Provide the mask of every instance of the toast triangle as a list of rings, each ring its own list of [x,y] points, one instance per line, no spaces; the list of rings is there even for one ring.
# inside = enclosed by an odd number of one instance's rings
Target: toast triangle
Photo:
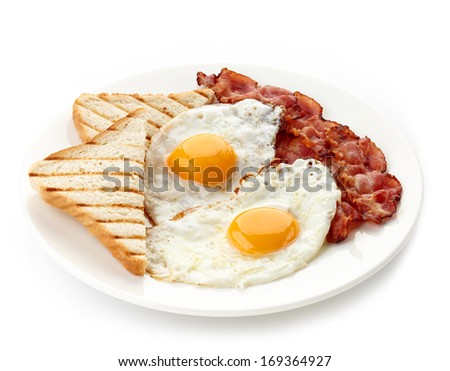
[[[200,89],[193,91],[170,94],[167,96],[159,94],[112,94],[106,93],[96,94],[82,94],[75,101],[73,105],[73,118],[75,126],[82,141],[88,141],[96,135],[109,127],[115,122],[129,115],[133,116],[137,114],[142,118],[146,120],[148,132],[153,132],[180,113],[192,108],[203,106],[214,102],[214,92],[210,89]]]
[[[46,202],[67,212],[83,224],[123,265],[127,270],[137,275],[144,275],[147,266],[146,249],[146,221],[144,209],[144,188],[143,184],[145,157],[150,134],[146,120],[138,116],[143,113],[138,110],[135,115],[122,118],[103,132],[95,136],[86,143],[65,149],[52,154],[31,166],[29,173],[31,185]]]

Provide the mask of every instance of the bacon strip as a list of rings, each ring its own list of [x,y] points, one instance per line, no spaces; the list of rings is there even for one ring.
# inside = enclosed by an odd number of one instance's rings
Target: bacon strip
[[[368,137],[360,138],[349,127],[323,118],[321,105],[313,99],[303,94],[272,86],[260,86],[257,82],[246,76],[224,68],[218,75],[206,75],[200,71],[197,75],[197,84],[213,89],[218,100],[223,103],[232,103],[251,98],[265,103],[284,106],[285,108],[282,118],[282,126],[278,133],[275,144],[276,156],[283,162],[292,163],[299,158],[312,158],[324,162],[330,169],[342,193],[342,199],[338,206],[327,237],[328,242],[336,243],[346,239],[352,222],[370,221],[378,224],[395,213],[402,194],[402,186],[394,176],[386,172],[387,164],[383,153]]]

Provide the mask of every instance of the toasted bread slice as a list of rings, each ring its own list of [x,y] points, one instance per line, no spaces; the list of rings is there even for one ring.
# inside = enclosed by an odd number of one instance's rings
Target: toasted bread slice
[[[135,110],[144,109],[139,111],[139,117],[144,118],[147,122],[150,132],[161,126],[180,113],[189,109],[212,103],[214,100],[214,92],[210,89],[201,89],[193,91],[173,94],[167,96],[147,94],[142,95],[134,94],[110,94],[104,93],[96,95],[92,94],[83,94],[77,98],[73,106],[73,119],[79,135],[83,141],[87,141],[99,133],[105,130],[115,122],[121,119],[129,114],[134,115]]]
[[[131,272],[138,275],[143,275],[147,266],[146,249],[146,229],[144,209],[144,188],[143,183],[145,158],[149,135],[147,122],[138,116],[144,113],[137,110],[134,115],[121,119],[103,132],[95,136],[87,143],[72,147],[52,154],[43,160],[36,163],[29,170],[31,184],[40,194],[45,201],[65,211],[77,219],[110,250],[113,255]]]

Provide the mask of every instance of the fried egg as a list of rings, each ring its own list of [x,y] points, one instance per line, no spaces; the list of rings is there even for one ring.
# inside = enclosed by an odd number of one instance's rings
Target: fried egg
[[[151,144],[147,153],[146,198],[146,209],[157,224],[172,217],[186,209],[229,199],[233,196],[240,179],[247,171],[256,171],[274,159],[274,141],[280,125],[281,108],[269,106],[252,99],[247,99],[235,104],[214,104],[186,111],[177,116],[164,126],[152,137]]]
[[[341,194],[327,168],[314,160],[299,160],[290,165],[284,164],[267,168],[256,175],[244,178],[238,192],[232,199],[187,210],[176,218],[149,229],[147,240],[148,270],[153,277],[164,281],[177,282],[215,287],[242,287],[269,282],[291,274],[304,267],[317,253],[323,244]]]

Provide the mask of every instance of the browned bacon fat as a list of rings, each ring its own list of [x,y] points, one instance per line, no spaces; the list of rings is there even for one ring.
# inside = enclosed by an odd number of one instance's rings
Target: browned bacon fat
[[[285,162],[292,163],[299,158],[313,158],[323,162],[329,167],[342,193],[342,200],[338,206],[327,237],[328,241],[334,243],[345,240],[352,222],[370,221],[378,223],[394,214],[402,192],[401,184],[394,176],[386,172],[387,164],[383,153],[368,137],[360,138],[349,127],[323,118],[321,105],[313,99],[298,92],[293,93],[285,89],[271,86],[260,86],[257,82],[246,76],[224,68],[218,75],[206,75],[200,71],[197,75],[197,84],[213,89],[218,100],[223,103],[234,103],[241,100],[252,98],[265,103],[285,106],[282,118],[283,123],[275,142],[276,156]]]

